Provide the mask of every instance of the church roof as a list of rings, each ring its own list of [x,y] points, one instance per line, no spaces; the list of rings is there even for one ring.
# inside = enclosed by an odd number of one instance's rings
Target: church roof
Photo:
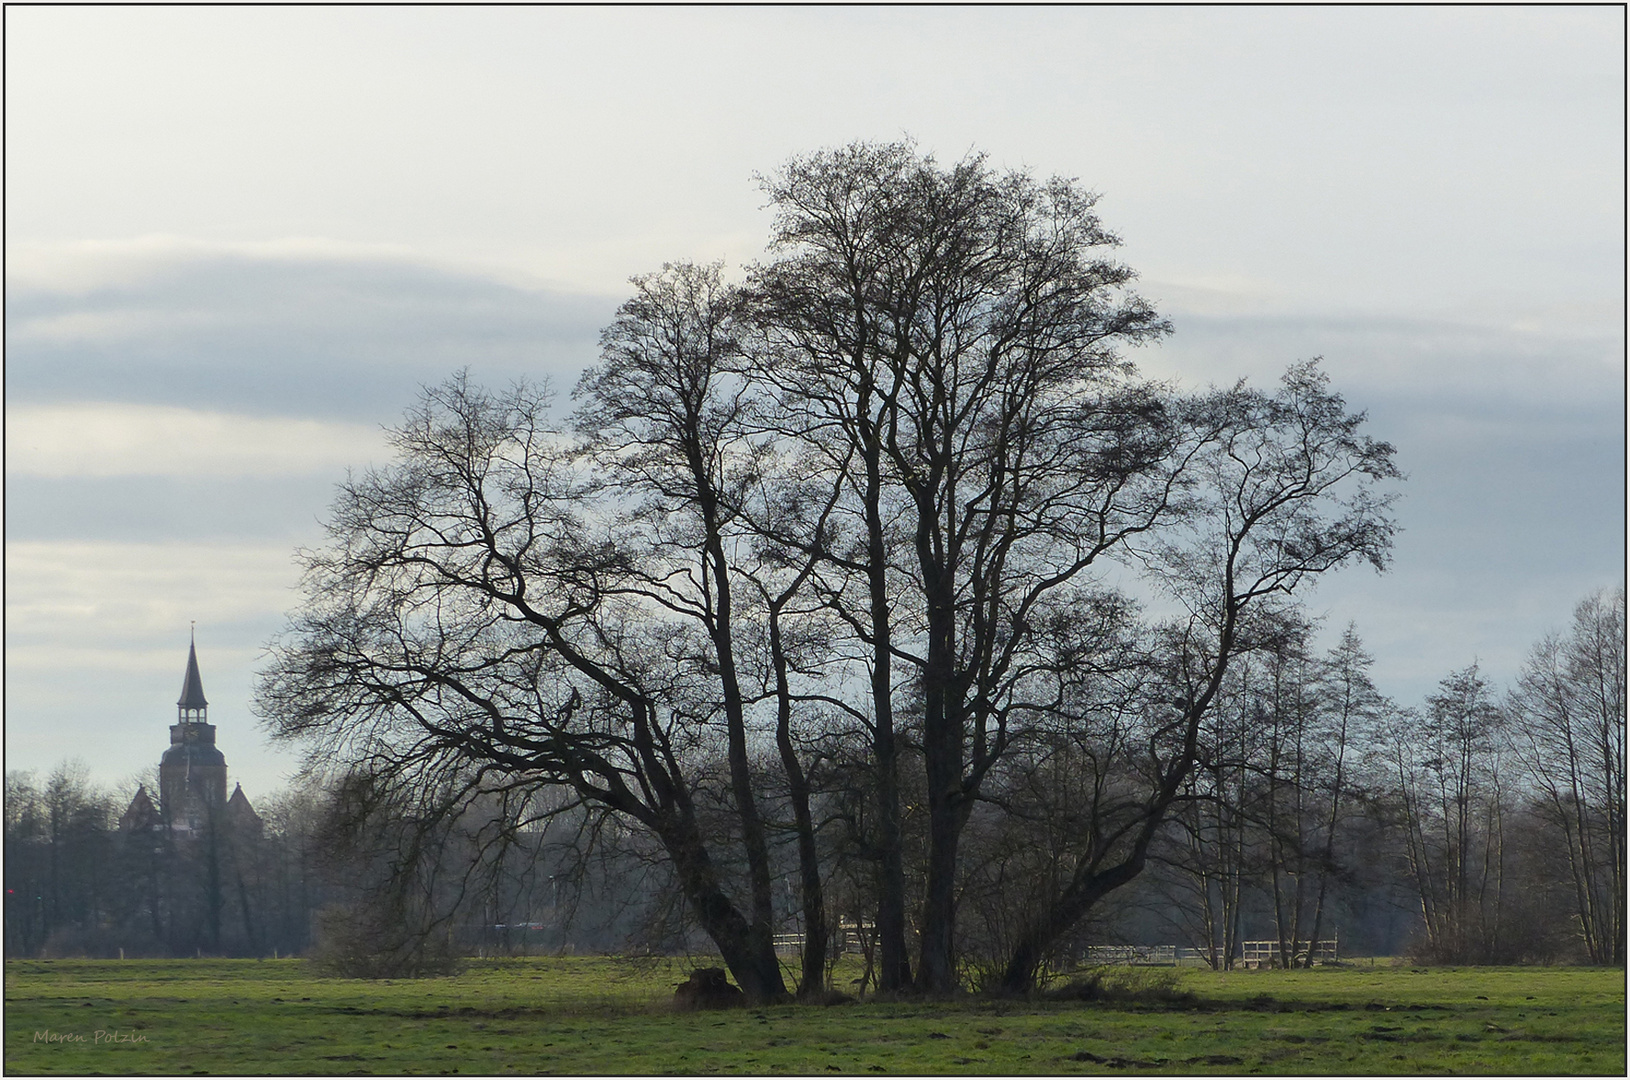
[[[232,795],[228,802],[228,806],[239,812],[246,811],[252,815],[258,816],[253,809],[247,797],[243,792],[239,782],[235,787]]]
[[[243,792],[240,784],[236,785],[234,791],[227,804],[226,811],[233,828],[241,830],[246,829],[252,830],[258,836],[263,826],[263,821],[251,805],[247,797]]]
[[[160,823],[162,819],[143,786],[139,784],[138,789],[129,806],[121,818],[119,825],[120,829],[126,832],[148,829]]]
[[[189,656],[181,696],[177,704],[182,710],[202,710],[208,706],[202,687],[196,656],[195,643],[189,646]]]

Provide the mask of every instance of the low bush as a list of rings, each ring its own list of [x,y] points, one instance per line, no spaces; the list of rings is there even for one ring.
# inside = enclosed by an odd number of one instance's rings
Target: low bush
[[[370,903],[351,906],[333,905],[320,909],[315,918],[315,943],[309,954],[312,967],[319,974],[347,978],[377,979],[414,978],[457,974],[467,963],[450,934],[434,925],[426,926]]]
[[[1188,1004],[1197,1000],[1193,994],[1180,988],[1181,974],[1176,968],[1154,968],[1117,965],[1097,968],[1060,986],[1044,991],[1041,996],[1047,1000],[1099,1001],[1115,1003],[1160,1004]]]

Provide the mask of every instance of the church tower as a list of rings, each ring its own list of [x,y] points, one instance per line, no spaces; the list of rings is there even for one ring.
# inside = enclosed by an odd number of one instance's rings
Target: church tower
[[[195,641],[191,644],[181,695],[178,701],[178,722],[170,727],[171,745],[163,754],[160,766],[160,812],[172,830],[198,832],[205,828],[207,822],[227,805],[227,771],[224,756],[216,746],[216,727],[207,722],[207,707],[198,666]]]

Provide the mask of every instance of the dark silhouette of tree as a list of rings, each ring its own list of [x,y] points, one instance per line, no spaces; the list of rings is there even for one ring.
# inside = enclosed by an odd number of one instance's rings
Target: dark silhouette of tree
[[[753,374],[774,389],[779,434],[803,444],[844,482],[843,542],[827,552],[827,564],[852,576],[855,586],[830,589],[830,600],[866,647],[880,877],[880,985],[887,991],[911,981],[904,940],[905,906],[895,707],[906,679],[921,697],[921,749],[927,784],[928,838],[917,987],[935,993],[952,989],[958,840],[989,771],[1009,747],[1032,618],[1126,536],[1153,526],[1167,509],[1172,432],[1157,394],[1134,378],[1116,350],[1169,332],[1169,326],[1127,288],[1134,273],[1104,256],[1119,240],[1095,216],[1095,197],[1067,181],[996,172],[978,155],[945,169],[907,144],[856,144],[795,159],[763,184],[777,213],[770,263],[756,268],[748,285],[763,342]]]
[[[1391,544],[1390,496],[1375,486],[1399,475],[1392,461],[1393,447],[1362,434],[1363,413],[1350,413],[1314,364],[1293,366],[1273,396],[1241,385],[1192,401],[1184,418],[1197,446],[1186,459],[1184,516],[1139,540],[1135,552],[1154,580],[1187,611],[1186,618],[1168,624],[1156,646],[1162,657],[1170,696],[1151,717],[1141,768],[1146,785],[1140,794],[1123,801],[1076,853],[1066,883],[1020,934],[1002,981],[1007,989],[1031,987],[1050,947],[1108,893],[1125,885],[1143,871],[1151,845],[1198,761],[1203,719],[1221,690],[1232,659],[1261,645],[1260,635],[1273,633],[1275,619],[1257,616],[1312,577],[1358,559],[1384,568]]]
[[[687,595],[685,577],[715,583],[705,522],[700,550],[683,541],[657,553],[618,533],[619,517],[588,513],[604,486],[583,471],[581,457],[544,421],[545,397],[525,386],[499,396],[478,391],[461,376],[429,392],[394,436],[399,462],[344,484],[333,514],[330,550],[306,555],[306,603],[260,684],[257,705],[280,737],[311,739],[325,754],[367,762],[369,773],[436,775],[469,764],[471,784],[567,785],[582,798],[631,817],[659,839],[698,918],[751,999],[766,1000],[785,993],[771,941],[733,899],[707,827],[706,762],[716,748],[711,717],[721,670],[697,655],[694,619],[718,599],[709,586]]]
[[[1420,903],[1425,934],[1420,954],[1441,961],[1468,963],[1499,962],[1505,897],[1507,778],[1502,769],[1502,717],[1475,663],[1440,680],[1438,692],[1427,697],[1425,710],[1400,714],[1388,741],[1402,810],[1408,863]]]
[[[1625,669],[1625,590],[1589,597],[1577,606],[1569,633],[1550,636],[1536,644],[1511,693],[1507,708],[1515,752],[1537,798],[1539,811],[1554,844],[1563,849],[1579,934],[1592,963],[1623,965],[1625,961]]]
[[[1313,577],[1360,558],[1383,566],[1392,533],[1387,498],[1376,485],[1396,477],[1390,446],[1369,439],[1314,364],[1293,367],[1276,395],[1243,387],[1189,396],[1140,379],[1119,352],[1171,329],[1130,287],[1133,271],[1107,257],[1117,243],[1078,184],[994,170],[978,155],[946,168],[907,144],[860,144],[795,159],[763,183],[777,214],[769,258],[732,289],[715,266],[675,264],[635,282],[577,391],[576,442],[547,421],[548,396],[526,385],[493,394],[460,377],[427,392],[394,436],[397,462],[342,485],[324,550],[304,553],[306,600],[274,651],[256,700],[275,733],[361,771],[470,799],[480,792],[568,789],[576,801],[638,824],[666,853],[682,896],[751,1000],[785,993],[775,953],[777,844],[794,840],[806,943],[800,993],[821,989],[827,935],[820,830],[840,826],[844,851],[874,866],[877,954],[879,988],[948,992],[956,986],[961,837],[978,807],[1007,798],[991,781],[1036,788],[1052,743],[1081,750],[1112,700],[1120,711],[1115,782],[1056,881],[1013,928],[1003,983],[1028,988],[1044,956],[1105,894],[1132,879],[1196,763],[1200,726],[1229,668],[1271,606]],[[1113,559],[1143,570],[1187,615],[1149,630],[1129,615],[1123,633],[1102,633],[1103,572]],[[1125,665],[1095,652],[1126,636],[1138,640],[1136,692],[1090,681]],[[922,870],[915,976],[907,951],[908,868]],[[903,820],[903,791],[922,789],[921,851]]]

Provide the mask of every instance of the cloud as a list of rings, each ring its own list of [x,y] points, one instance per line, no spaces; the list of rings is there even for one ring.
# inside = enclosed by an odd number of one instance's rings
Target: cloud
[[[7,656],[27,656],[27,650],[44,643],[72,640],[76,648],[126,647],[140,641],[144,647],[196,619],[218,623],[262,622],[293,605],[298,574],[289,546],[279,543],[189,542],[141,543],[7,540],[6,547]]]
[[[1596,414],[1622,427],[1623,379],[1623,337],[1618,320],[1570,320],[1563,311],[1535,328],[1517,328],[1497,320],[1406,318],[1387,313],[1223,313],[1199,303],[1161,304],[1159,292],[1148,292],[1172,319],[1176,332],[1157,348],[1144,349],[1132,355],[1148,372],[1192,384],[1229,383],[1241,376],[1268,385],[1293,362],[1320,356],[1336,387],[1358,408],[1384,401],[1462,413],[1513,408],[1528,413]]]
[[[439,267],[352,249],[294,241],[283,245],[81,245],[52,265],[38,250],[7,292],[7,390],[10,403],[59,403],[93,399],[265,416],[298,415],[379,423],[393,421],[412,397],[415,384],[434,383],[465,366],[482,382],[551,379],[563,391],[597,355],[598,332],[616,308],[616,299],[524,287],[473,271]]]
[[[166,274],[178,263],[229,260],[297,263],[315,261],[333,263],[426,265],[404,245],[366,244],[315,237],[289,237],[257,241],[213,241],[177,235],[153,234],[119,239],[85,239],[68,242],[18,241],[7,246],[6,278],[9,287],[64,293],[85,294],[101,289],[138,286],[149,279]]]
[[[284,417],[267,418],[166,406],[102,402],[58,405],[20,405],[7,411],[5,439],[7,476],[69,477],[180,476],[248,477],[310,473],[384,461],[387,451],[382,431],[367,425]]]
[[[8,477],[5,487],[6,534],[9,540],[51,542],[63,541],[159,543],[171,540],[223,542],[259,541],[309,545],[321,541],[320,519],[331,502],[335,485],[344,475],[337,467],[330,476],[317,473],[290,476],[226,477],[137,476],[133,477]]]

